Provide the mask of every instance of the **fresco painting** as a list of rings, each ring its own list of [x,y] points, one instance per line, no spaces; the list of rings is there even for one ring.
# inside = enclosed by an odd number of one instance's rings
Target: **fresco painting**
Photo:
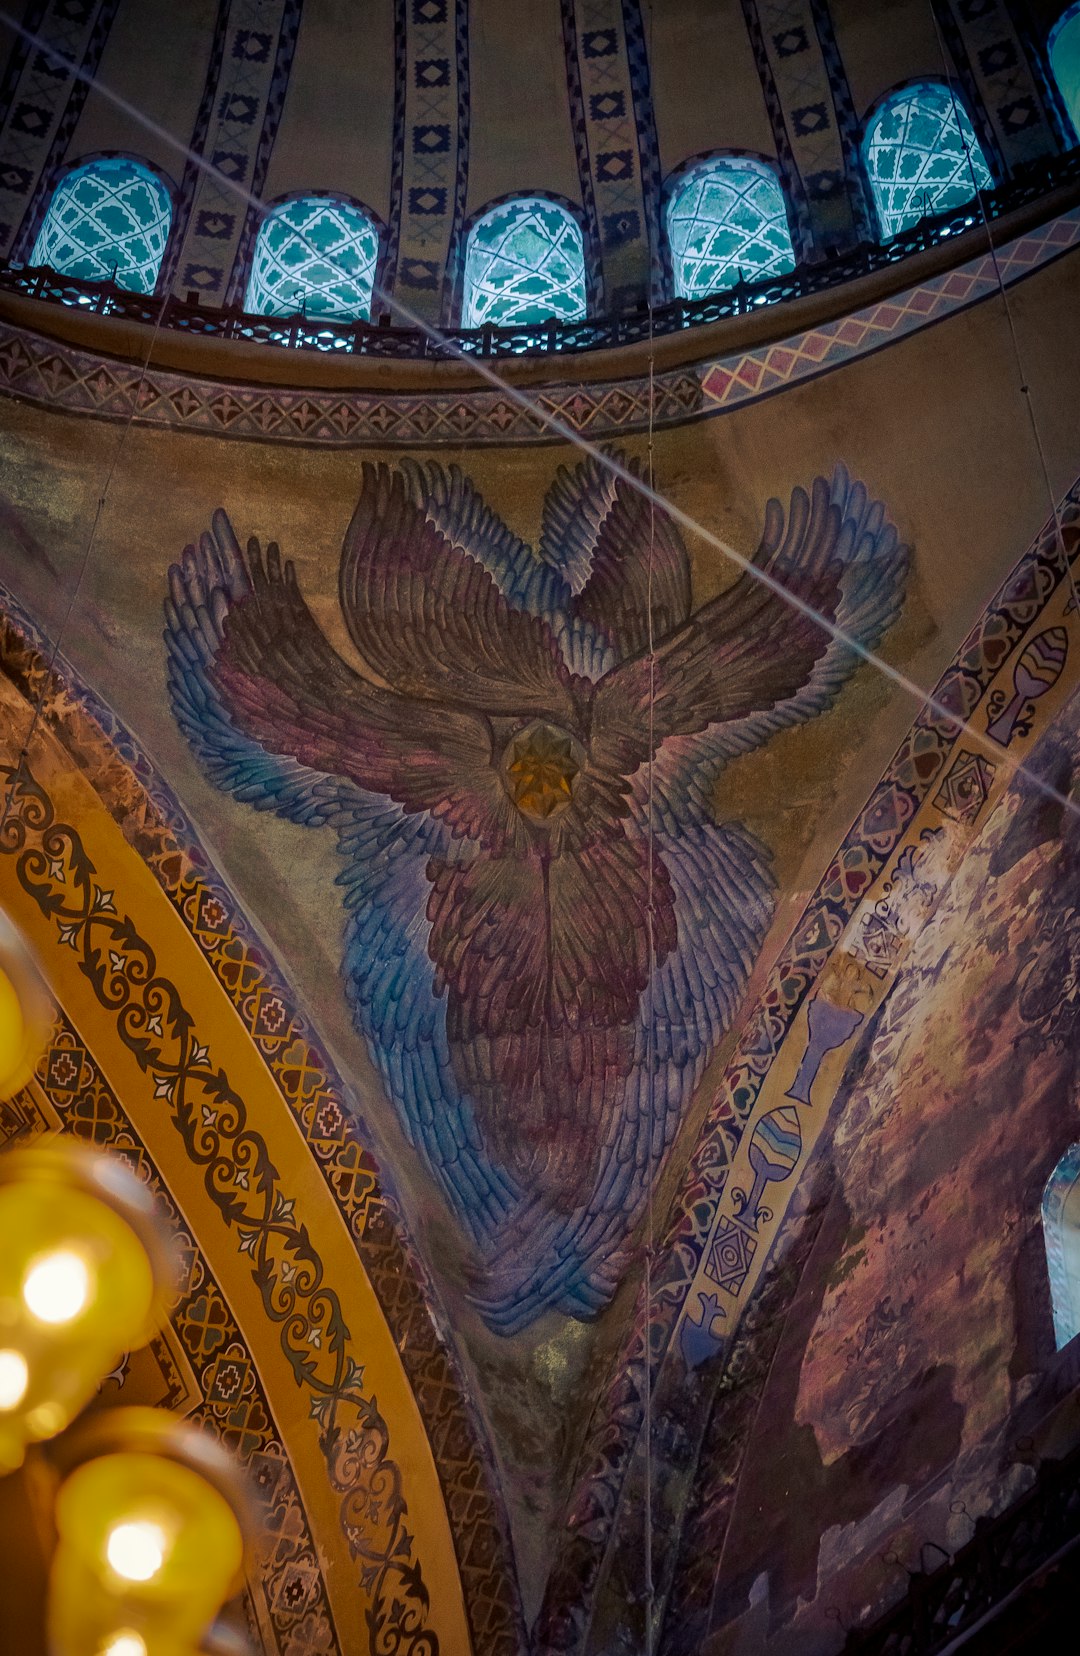
[[[1060,1452],[1061,1411],[1075,1384],[1075,1353],[1057,1352],[1041,1217],[1042,1189],[1076,1132],[1076,940],[1080,927],[1080,816],[1069,806],[1080,774],[1080,698],[1074,694],[1033,748],[946,883],[935,909],[918,930],[884,1002],[850,1056],[826,1129],[793,1197],[785,1235],[729,1361],[730,1396],[719,1396],[698,1470],[698,1518],[684,1567],[708,1577],[707,1589],[685,1579],[670,1635],[673,1650],[698,1649],[705,1628],[738,1630],[748,1648],[791,1651],[825,1647],[837,1605],[860,1604],[866,1621],[897,1597],[908,1569],[933,1567],[970,1538],[976,1519],[1000,1511],[1030,1486],[1039,1459]],[[813,1498],[793,1504],[779,1494],[794,1483]]]
[[[689,556],[672,518],[635,488],[635,469],[617,456],[622,476],[593,459],[555,474],[535,550],[509,530],[457,467],[367,464],[340,560],[339,602],[362,672],[345,661],[319,627],[278,544],[241,543],[223,509],[170,570],[165,632],[172,711],[212,783],[254,808],[335,832],[343,865],[337,879],[348,915],[342,972],[349,1004],[409,1138],[477,1250],[472,1297],[492,1330],[510,1335],[549,1310],[588,1320],[608,1302],[624,1271],[647,1192],[717,1042],[731,1023],[774,912],[770,847],[724,812],[722,774],[729,761],[823,711],[900,614],[911,556],[884,508],[842,467],[766,507],[755,566],[693,612]]]

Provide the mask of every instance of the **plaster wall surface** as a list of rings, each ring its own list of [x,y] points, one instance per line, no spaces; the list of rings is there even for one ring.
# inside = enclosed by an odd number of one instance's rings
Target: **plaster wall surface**
[[[280,125],[267,172],[264,196],[269,202],[286,193],[310,191],[338,191],[372,208],[384,221],[389,216],[394,132],[394,0],[369,0],[361,7],[347,0],[319,0],[304,7]]]
[[[939,38],[929,0],[877,0],[869,7],[864,0],[830,0],[830,10],[857,117],[862,120],[875,99],[902,81],[918,78],[942,79],[955,73],[953,66]]]
[[[184,173],[184,148],[190,143],[205,84],[217,11],[216,0],[122,0],[103,51],[96,77],[106,89],[133,108],[152,117],[152,125],[138,119],[96,87],[90,88],[67,150],[68,163],[100,151],[119,150],[147,159],[178,184]]]
[[[524,0],[510,8],[495,0],[474,0],[470,8],[470,152],[466,212],[472,214],[500,195],[536,190],[553,192],[580,204],[581,189],[571,121],[559,0]]]
[[[665,175],[689,157],[712,150],[739,149],[774,157],[775,142],[739,0],[691,0],[687,5],[651,7],[646,24],[661,170]]]

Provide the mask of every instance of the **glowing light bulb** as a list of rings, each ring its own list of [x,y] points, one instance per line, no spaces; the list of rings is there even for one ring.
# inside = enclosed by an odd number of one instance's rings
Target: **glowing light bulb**
[[[42,1322],[55,1325],[72,1321],[85,1307],[90,1293],[90,1275],[84,1260],[76,1253],[67,1249],[60,1249],[39,1257],[31,1266],[25,1277],[22,1290],[24,1302],[32,1315]]]
[[[158,1574],[164,1562],[166,1549],[166,1535],[158,1524],[145,1521],[132,1521],[117,1525],[109,1533],[106,1545],[106,1556],[113,1571],[124,1579],[135,1582],[148,1582]]]
[[[144,1640],[138,1633],[126,1630],[112,1635],[101,1648],[101,1656],[146,1656],[147,1648]]]
[[[16,1409],[21,1402],[26,1392],[29,1380],[29,1373],[27,1363],[21,1353],[8,1349],[0,1351],[0,1411]]]

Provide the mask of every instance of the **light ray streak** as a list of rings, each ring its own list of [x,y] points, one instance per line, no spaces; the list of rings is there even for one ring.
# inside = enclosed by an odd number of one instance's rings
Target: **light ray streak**
[[[1022,775],[1035,789],[1071,813],[1080,815],[1080,804],[1045,781],[898,668],[853,637],[772,575],[702,524],[616,458],[572,428],[562,418],[497,373],[485,358],[471,356],[395,295],[376,283],[372,291],[405,323],[420,332],[448,356],[458,359],[499,392],[568,444],[598,463],[655,507],[664,511],[685,531],[703,541],[824,631],[831,640],[844,646],[920,705],[967,737],[1013,780]],[[117,107],[241,201],[259,212],[266,211],[263,202],[126,99],[22,24],[0,6],[0,22]],[[320,252],[298,232],[314,253]],[[170,296],[161,295],[163,309]]]

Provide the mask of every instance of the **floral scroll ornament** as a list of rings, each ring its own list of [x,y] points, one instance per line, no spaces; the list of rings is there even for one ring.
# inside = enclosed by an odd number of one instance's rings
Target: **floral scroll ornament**
[[[388,1426],[365,1388],[363,1370],[350,1353],[351,1336],[336,1292],[325,1279],[323,1265],[282,1186],[262,1135],[248,1123],[245,1103],[202,1043],[176,984],[159,972],[155,954],[130,918],[117,911],[114,893],[102,889],[76,828],[56,820],[51,799],[22,762],[0,770],[11,791],[0,831],[0,853],[15,857],[18,881],[56,928],[59,944],[72,949],[103,1010],[114,1015],[119,1036],[168,1108],[192,1163],[202,1167],[205,1188],[250,1264],[266,1317],[278,1327],[281,1348],[315,1418],[333,1486],[341,1496],[341,1522],[369,1598],[367,1622],[373,1656],[439,1656],[438,1638],[426,1624],[430,1596],[412,1549],[400,1469],[391,1457]]]
[[[477,1249],[474,1298],[492,1328],[510,1334],[550,1308],[578,1318],[595,1315],[619,1282],[647,1187],[719,1038],[731,1022],[771,919],[774,887],[767,848],[736,821],[717,820],[713,790],[727,762],[829,706],[858,661],[856,646],[873,647],[899,612],[909,558],[883,508],[842,470],[793,493],[789,514],[770,501],[756,563],[769,581],[745,574],[692,615],[688,556],[670,517],[593,459],[555,477],[536,552],[514,536],[455,468],[364,466],[361,496],[345,538],[338,583],[342,614],[365,671],[349,666],[321,632],[276,544],[241,547],[224,512],[171,570],[165,613],[170,694],[176,718],[213,783],[255,808],[337,832],[346,920],[343,974],[351,1009],[411,1141]]]

